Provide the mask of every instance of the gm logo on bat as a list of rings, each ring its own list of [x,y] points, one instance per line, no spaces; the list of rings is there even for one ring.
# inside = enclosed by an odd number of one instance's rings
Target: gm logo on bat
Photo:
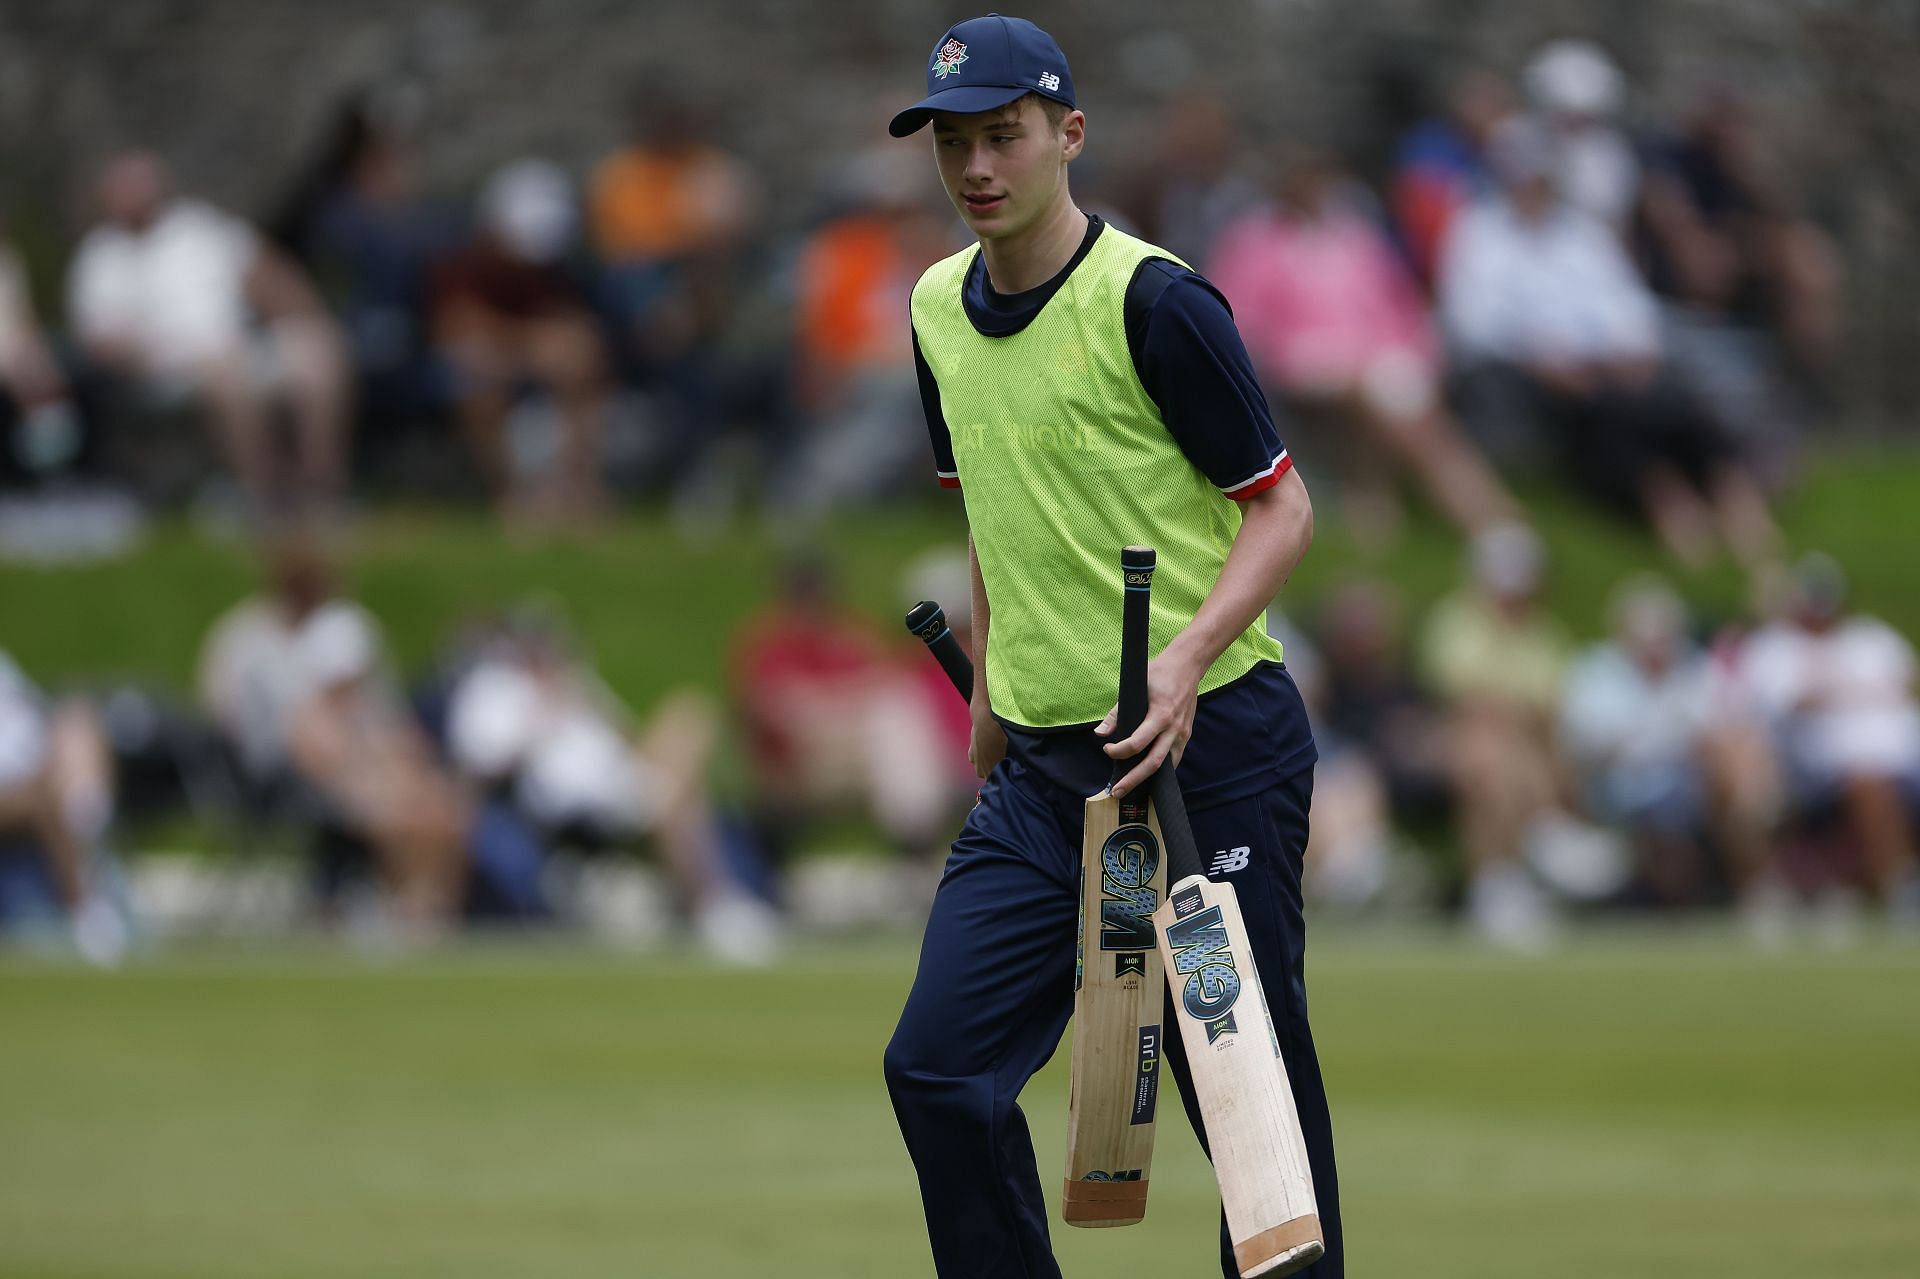
[[[1102,846],[1101,950],[1138,953],[1135,957],[1122,956],[1116,965],[1116,977],[1132,972],[1144,974],[1144,952],[1154,949],[1155,939],[1152,916],[1158,906],[1157,893],[1151,885],[1160,863],[1161,849],[1150,827],[1133,822],[1116,828]]]
[[[1196,889],[1173,896],[1176,921],[1167,931],[1168,947],[1173,951],[1176,971],[1188,976],[1182,992],[1182,1004],[1189,1014],[1206,1025],[1209,1044],[1226,1035],[1238,1032],[1231,1010],[1243,987],[1218,906],[1204,908],[1200,892]]]

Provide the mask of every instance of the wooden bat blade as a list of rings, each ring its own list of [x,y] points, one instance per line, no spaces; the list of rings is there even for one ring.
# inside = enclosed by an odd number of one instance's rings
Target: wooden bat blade
[[[1239,1270],[1244,1278],[1287,1275],[1315,1261],[1324,1251],[1309,1162],[1288,1077],[1233,886],[1194,873],[1176,883],[1154,917],[1155,930],[1209,1144]]]
[[[1063,1220],[1078,1227],[1108,1227],[1137,1223],[1145,1214],[1164,1041],[1162,971],[1152,915],[1164,900],[1166,871],[1159,828],[1142,793],[1120,800],[1103,791],[1085,803],[1079,942],[1077,950],[1066,1173],[1062,1201]]]

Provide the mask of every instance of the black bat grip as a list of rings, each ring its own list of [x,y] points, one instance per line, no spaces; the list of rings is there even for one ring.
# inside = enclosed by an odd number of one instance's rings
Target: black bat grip
[[[1133,734],[1145,717],[1148,702],[1147,675],[1150,623],[1151,584],[1156,562],[1156,552],[1150,547],[1130,546],[1123,549],[1121,555],[1124,595],[1117,718],[1109,741],[1120,741]]]
[[[1170,760],[1156,771],[1148,783],[1148,795],[1160,824],[1164,847],[1166,851],[1170,886],[1191,876],[1204,874],[1203,865],[1190,826],[1173,764]]]
[[[905,620],[906,627],[925,643],[944,670],[961,698],[970,703],[973,689],[973,668],[970,660],[947,625],[943,609],[934,601],[920,601],[907,613]]]
[[[1122,551],[1123,576],[1126,589],[1123,617],[1119,711],[1113,740],[1121,740],[1136,729],[1146,714],[1151,582],[1157,559],[1153,548],[1129,546]],[[1148,795],[1158,817],[1167,854],[1170,884],[1204,872],[1171,759],[1167,760],[1148,780]]]

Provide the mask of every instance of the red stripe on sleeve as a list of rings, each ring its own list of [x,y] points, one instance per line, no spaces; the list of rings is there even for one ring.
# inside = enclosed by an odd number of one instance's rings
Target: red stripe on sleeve
[[[1293,467],[1293,460],[1289,454],[1281,457],[1271,473],[1236,490],[1226,494],[1233,501],[1244,501],[1257,494],[1274,486],[1285,473]]]

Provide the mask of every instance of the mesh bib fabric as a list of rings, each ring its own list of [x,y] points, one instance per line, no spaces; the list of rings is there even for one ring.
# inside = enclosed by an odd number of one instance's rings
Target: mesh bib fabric
[[[1159,552],[1151,609],[1150,651],[1156,655],[1189,623],[1217,580],[1242,514],[1182,453],[1138,379],[1125,333],[1125,294],[1140,262],[1172,255],[1109,227],[1029,325],[1013,336],[982,337],[965,314],[961,291],[976,248],[931,266],[915,287],[910,308],[921,351],[935,377],[990,607],[987,683],[995,714],[1015,724],[1040,729],[1100,720],[1116,700],[1123,590],[1118,554],[1125,544],[1150,545]],[[1256,621],[1215,661],[1200,683],[1202,693],[1233,681],[1261,661],[1280,661],[1282,647]]]

